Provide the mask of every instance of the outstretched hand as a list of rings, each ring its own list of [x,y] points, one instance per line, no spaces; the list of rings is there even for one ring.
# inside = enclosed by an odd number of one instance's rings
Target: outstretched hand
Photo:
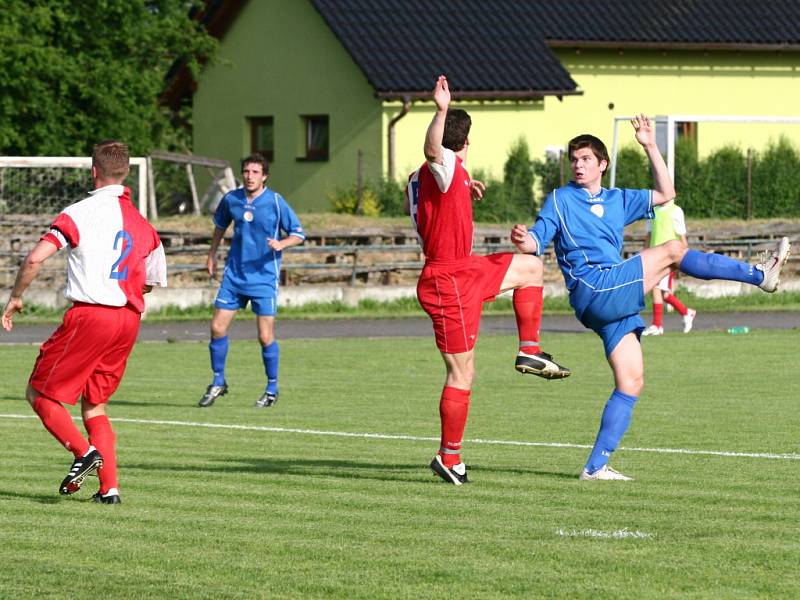
[[[635,131],[636,140],[644,147],[656,144],[655,128],[648,117],[644,114],[641,114],[632,118],[631,123]]]
[[[478,180],[473,179],[469,181],[469,187],[472,201],[480,201],[483,197],[486,187],[484,183]]]
[[[446,78],[444,75],[440,75],[436,83],[433,94],[434,100],[439,111],[445,111],[448,109],[451,99],[448,83]]]
[[[529,254],[537,252],[537,245],[533,238],[530,234],[526,226],[521,224],[516,224],[512,229],[510,235],[510,239],[520,252]]]

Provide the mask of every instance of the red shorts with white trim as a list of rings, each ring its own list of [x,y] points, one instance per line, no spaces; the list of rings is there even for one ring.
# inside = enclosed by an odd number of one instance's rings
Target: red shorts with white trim
[[[59,402],[74,405],[81,396],[92,404],[105,403],[116,390],[124,373],[127,361],[138,335],[141,314],[131,308],[77,303],[65,313],[62,324],[41,347],[28,383],[40,393]]]
[[[417,286],[417,297],[422,307],[432,320],[437,346],[441,352],[453,354],[466,352],[473,349],[478,336],[483,302],[494,301],[514,256],[510,253],[498,253],[485,256],[471,256],[457,261],[445,262],[427,262],[423,268]]]

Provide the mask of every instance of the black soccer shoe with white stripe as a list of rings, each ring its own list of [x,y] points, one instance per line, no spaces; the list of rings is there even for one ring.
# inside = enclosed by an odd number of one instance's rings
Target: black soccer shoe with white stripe
[[[515,369],[519,372],[525,374],[531,374],[548,379],[562,379],[571,376],[571,370],[556,363],[550,354],[543,352],[535,354],[527,354],[521,351],[517,355],[515,362]]]
[[[449,467],[445,466],[441,460],[441,456],[437,454],[430,464],[430,467],[434,474],[438,476],[447,483],[455,485],[461,485],[469,482],[466,470],[466,465],[462,463]]]
[[[92,500],[97,503],[106,504],[121,504],[122,502],[119,494],[114,494],[102,495],[99,491],[92,496]]]
[[[216,399],[227,394],[228,390],[227,384],[217,385],[208,385],[207,390],[198,403],[198,407],[209,407],[213,405]]]
[[[59,492],[62,495],[69,495],[73,494],[79,490],[86,476],[94,472],[103,465],[103,460],[99,452],[93,448],[85,455],[75,459],[69,472],[60,485]]]
[[[277,403],[278,395],[275,393],[270,392],[266,392],[256,401],[254,406],[258,408],[269,408],[273,406]]]

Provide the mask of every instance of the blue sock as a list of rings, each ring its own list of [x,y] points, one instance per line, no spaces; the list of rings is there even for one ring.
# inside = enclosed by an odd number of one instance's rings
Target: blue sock
[[[229,345],[229,341],[227,336],[220,338],[212,338],[210,342],[209,347],[211,361],[211,365],[213,372],[213,380],[212,385],[221,385],[225,384],[225,369],[226,361]]]
[[[278,390],[279,351],[279,347],[277,339],[267,346],[262,346],[262,357],[268,382],[265,392],[277,394]]]
[[[608,463],[611,454],[617,447],[630,423],[634,405],[638,398],[623,393],[615,389],[608,400],[602,415],[600,427],[596,441],[585,467],[590,474],[601,468]]]
[[[720,254],[706,253],[690,249],[686,253],[679,266],[681,271],[696,278],[705,280],[718,279],[744,282],[754,285],[759,285],[763,280],[764,276],[763,272],[757,269],[752,265]]]

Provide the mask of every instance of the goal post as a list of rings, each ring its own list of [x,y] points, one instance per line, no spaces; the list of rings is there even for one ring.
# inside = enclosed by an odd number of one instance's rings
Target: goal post
[[[670,176],[674,182],[675,172],[675,159],[676,127],[677,123],[691,123],[766,124],[774,125],[787,124],[800,124],[800,117],[780,116],[750,116],[679,114],[654,116],[658,148],[665,157]],[[609,187],[615,187],[617,158],[619,147],[619,123],[625,121],[630,122],[635,116],[615,116],[613,122],[613,136],[609,169]]]
[[[80,199],[92,188],[91,176],[86,173],[92,166],[92,157],[38,157],[0,156],[0,213],[57,213],[65,206]],[[148,218],[148,168],[147,159],[143,157],[130,157],[133,179],[131,186],[135,203],[143,217]]]

